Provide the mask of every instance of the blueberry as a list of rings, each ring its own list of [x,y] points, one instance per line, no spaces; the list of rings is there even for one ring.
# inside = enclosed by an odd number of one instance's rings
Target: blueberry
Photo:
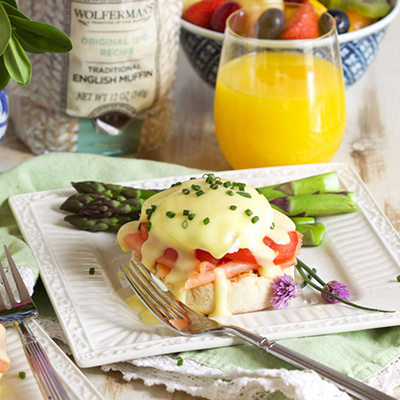
[[[281,34],[285,26],[285,15],[283,11],[279,9],[274,8],[270,8],[265,11],[259,18],[256,24],[255,29],[256,34],[258,39],[277,39]]]
[[[350,27],[350,22],[348,17],[345,12],[339,9],[329,9],[327,12],[334,18],[336,22],[337,30],[338,34],[342,34],[348,32],[348,31]]]

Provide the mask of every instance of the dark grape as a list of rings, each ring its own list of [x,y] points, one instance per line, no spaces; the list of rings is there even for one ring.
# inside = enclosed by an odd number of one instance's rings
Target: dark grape
[[[282,10],[274,8],[270,8],[265,11],[259,18],[256,24],[255,29],[256,34],[258,39],[278,39],[284,29],[286,20],[284,12]]]
[[[330,9],[327,11],[335,20],[338,34],[342,34],[348,32],[348,31],[350,27],[350,22],[348,17],[345,12],[339,9]]]

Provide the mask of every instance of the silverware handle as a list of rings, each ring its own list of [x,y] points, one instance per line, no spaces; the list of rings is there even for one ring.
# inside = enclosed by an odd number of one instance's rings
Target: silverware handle
[[[235,326],[223,326],[224,329],[265,350],[269,353],[301,369],[308,369],[316,372],[327,379],[346,392],[359,399],[366,400],[395,400],[394,398],[363,383],[345,375],[303,355],[285,347],[275,342],[271,342],[266,338]]]
[[[23,345],[24,351],[40,390],[44,399],[59,400],[70,400],[70,397],[68,396],[43,348],[40,344],[27,324],[23,322],[15,322],[18,331]]]
[[[263,348],[273,355],[292,364],[297,367],[303,369],[309,369],[314,371],[326,378],[348,393],[362,400],[394,400],[394,398],[363,383],[345,375],[292,350],[285,347],[275,342],[268,342],[259,346]]]

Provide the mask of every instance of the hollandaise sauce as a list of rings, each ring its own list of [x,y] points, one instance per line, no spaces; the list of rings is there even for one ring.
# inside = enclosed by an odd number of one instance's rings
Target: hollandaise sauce
[[[200,178],[176,183],[171,187],[147,199],[142,208],[140,220],[126,224],[118,231],[118,241],[124,252],[129,250],[126,240],[128,236],[137,234],[145,226],[146,234],[140,249],[143,264],[153,272],[158,264],[167,264],[163,270],[163,281],[177,297],[184,301],[186,289],[185,285],[190,277],[199,276],[205,283],[214,282],[215,306],[213,316],[230,314],[227,303],[228,281],[231,270],[220,264],[225,257],[236,253],[241,249],[248,249],[254,257],[253,267],[258,270],[258,275],[272,278],[283,273],[281,268],[273,263],[276,253],[262,241],[266,235],[276,243],[282,245],[291,242],[288,232],[296,230],[293,222],[282,214],[272,209],[265,197],[248,185],[216,177],[211,173]],[[203,271],[196,252],[200,250],[206,252],[218,267]],[[176,255],[170,259],[168,255],[172,248]],[[231,261],[229,267],[235,266]],[[231,256],[230,261],[235,259]]]

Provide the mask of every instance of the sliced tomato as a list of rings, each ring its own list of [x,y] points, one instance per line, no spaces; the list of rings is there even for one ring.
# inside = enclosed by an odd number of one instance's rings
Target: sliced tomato
[[[296,231],[292,231],[288,233],[290,238],[290,242],[288,244],[282,245],[275,243],[273,240],[266,236],[263,240],[264,244],[271,248],[273,250],[278,253],[277,257],[273,260],[275,265],[280,265],[294,259],[299,246],[300,245],[299,240],[299,236]]]
[[[148,223],[144,222],[140,224],[140,228],[139,231],[144,241],[146,241],[148,239],[149,233],[146,228],[146,224]]]
[[[245,248],[246,249],[240,249],[237,251],[233,253],[226,253],[225,257],[231,260],[235,260],[239,261],[246,262],[253,264],[257,264],[257,262],[254,256],[250,250]]]
[[[216,265],[221,262],[222,259],[217,259],[214,257],[208,252],[204,250],[200,249],[196,249],[195,252],[195,256],[200,262],[204,262],[205,261],[210,263]]]
[[[178,253],[175,249],[171,248],[167,248],[164,253],[164,256],[168,258],[173,261],[176,261],[178,258]]]

